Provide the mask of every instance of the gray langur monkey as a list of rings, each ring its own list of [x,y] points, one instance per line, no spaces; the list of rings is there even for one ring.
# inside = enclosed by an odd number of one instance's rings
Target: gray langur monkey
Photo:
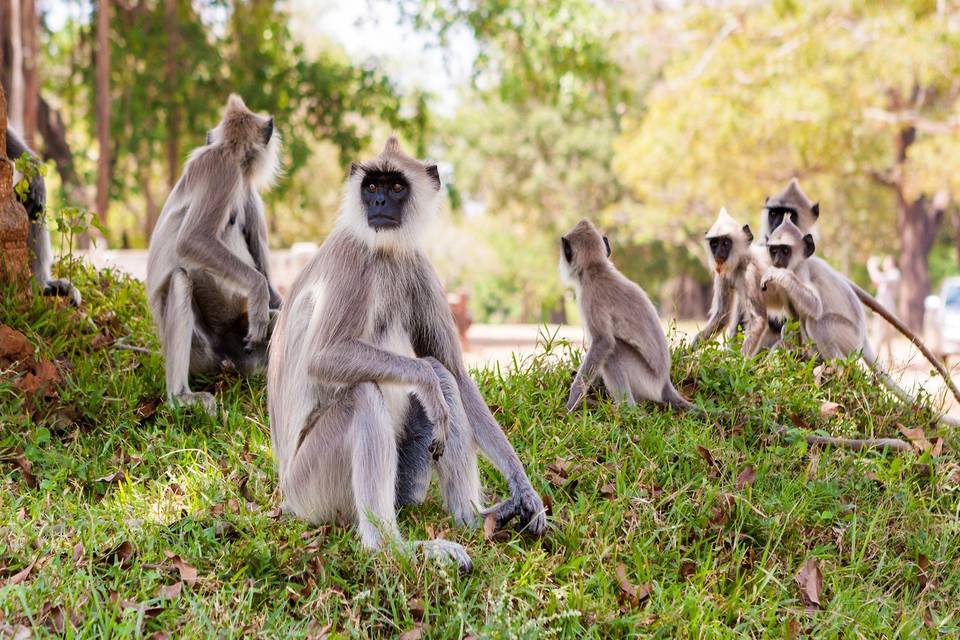
[[[864,312],[856,293],[846,277],[838,273],[824,261],[814,256],[815,244],[812,234],[805,234],[788,219],[773,231],[767,241],[771,265],[761,280],[761,288],[770,293],[768,308],[773,306],[772,297],[782,297],[782,304],[790,314],[799,320],[802,338],[811,342],[824,359],[846,358],[857,352],[887,387],[904,402],[911,404],[915,402],[915,398],[899,386],[880,366],[875,352],[869,342]],[[942,415],[940,420],[950,425],[956,422],[951,418]]]
[[[819,203],[813,203],[802,190],[797,179],[793,178],[782,193],[766,198],[763,220],[763,236],[765,240],[786,220],[790,221],[804,234],[811,233],[820,215]],[[960,401],[960,390],[955,385],[949,373],[943,364],[930,350],[921,339],[896,316],[872,295],[847,278],[836,274],[845,280],[861,303],[888,322],[910,341],[924,356],[939,373],[954,396]]]
[[[562,279],[574,286],[589,344],[588,349],[571,387],[566,407],[569,413],[577,407],[598,375],[615,401],[633,405],[637,400],[647,400],[685,410],[697,409],[694,405],[677,392],[670,379],[671,362],[669,349],[656,311],[643,289],[620,273],[610,260],[610,243],[590,221],[584,219],[577,223],[571,231],[561,238],[560,270]]]
[[[779,340],[779,333],[769,324],[764,296],[760,288],[760,280],[768,265],[766,254],[763,248],[752,244],[754,238],[749,225],[741,225],[723,208],[712,226],[705,234],[709,260],[714,270],[713,300],[707,323],[693,339],[692,348],[696,349],[700,344],[713,338],[731,318],[736,310],[743,309],[743,319],[746,329],[741,351],[745,357],[753,357],[762,346],[770,346]]]
[[[46,194],[44,176],[36,175],[29,180],[29,188],[20,200],[26,211],[29,219],[28,246],[30,253],[30,264],[32,276],[44,295],[67,297],[76,307],[81,303],[80,293],[68,279],[54,279],[51,274],[52,265],[54,257],[45,218]],[[6,155],[14,164],[14,173],[13,182],[15,186],[24,177],[16,170],[15,161],[25,154],[36,161],[36,156],[13,129],[7,127],[6,132]]]
[[[372,550],[392,546],[405,555],[418,547],[427,557],[456,561],[465,572],[472,566],[464,547],[444,539],[404,543],[397,524],[396,508],[424,501],[433,468],[436,472],[445,508],[460,525],[477,526],[480,514],[493,514],[499,529],[515,517],[527,532],[540,536],[546,528],[546,513],[517,456],[465,367],[455,324],[437,274],[422,249],[424,226],[438,214],[441,185],[437,165],[425,164],[405,154],[392,136],[378,157],[351,166],[335,228],[297,278],[282,309],[271,341],[267,384],[272,443],[285,510],[314,524],[344,518],[356,524],[362,546]],[[478,448],[506,478],[512,497],[484,511],[477,462]]]
[[[153,317],[159,331],[164,355],[167,396],[174,402],[201,404],[208,413],[216,412],[216,401],[210,393],[190,391],[188,375],[234,368],[247,375],[265,366],[267,341],[272,313],[282,302],[272,284],[268,266],[267,231],[260,191],[270,184],[278,169],[279,138],[271,117],[252,113],[239,96],[230,95],[221,122],[208,135],[207,144],[193,151],[165,204],[148,248],[147,291]]]

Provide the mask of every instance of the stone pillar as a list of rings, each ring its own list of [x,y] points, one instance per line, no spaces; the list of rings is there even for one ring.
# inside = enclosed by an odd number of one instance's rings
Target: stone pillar
[[[28,274],[29,256],[27,246],[28,220],[25,210],[15,198],[12,181],[13,177],[13,165],[6,157],[6,131],[7,123],[6,96],[0,86],[0,278],[8,279]]]

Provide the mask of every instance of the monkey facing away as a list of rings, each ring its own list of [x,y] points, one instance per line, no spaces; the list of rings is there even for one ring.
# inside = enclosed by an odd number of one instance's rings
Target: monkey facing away
[[[270,116],[253,114],[238,96],[230,95],[221,122],[208,134],[207,144],[193,151],[181,176],[165,204],[149,246],[147,274],[148,298],[164,351],[167,395],[176,402],[201,404],[208,413],[216,412],[216,401],[210,393],[190,391],[187,376],[233,367],[246,374],[262,369],[266,359],[266,343],[272,310],[278,309],[282,300],[271,283],[268,265],[267,233],[263,203],[258,192],[273,180],[278,167],[279,139]]]
[[[813,344],[824,359],[846,358],[858,352],[884,384],[904,402],[912,403],[916,400],[898,385],[879,365],[876,354],[869,342],[864,311],[856,292],[847,279],[822,260],[813,256],[815,244],[812,234],[805,234],[788,219],[776,228],[767,240],[771,266],[761,279],[761,288],[778,292],[786,309],[800,321],[801,336]],[[952,424],[953,418],[941,417],[943,421]],[[774,305],[768,297],[768,306]]]
[[[515,517],[526,531],[539,536],[546,528],[545,510],[514,451],[484,401],[462,358],[458,334],[438,277],[421,248],[423,227],[437,214],[441,186],[437,167],[419,162],[405,154],[392,136],[378,157],[351,166],[335,228],[297,279],[282,309],[271,341],[268,376],[268,398],[272,442],[285,509],[314,524],[344,517],[356,524],[362,545],[371,550],[393,545],[404,554],[418,547],[429,557],[456,561],[464,571],[472,566],[462,546],[442,539],[404,544],[396,522],[396,508],[424,501],[433,468],[436,472],[445,508],[459,524],[477,525],[480,513],[493,513],[499,528]],[[478,448],[506,478],[512,497],[481,512],[481,486],[477,462]]]
[[[729,320],[736,310],[743,309],[746,329],[741,351],[745,357],[753,357],[762,346],[768,346],[779,339],[779,335],[768,323],[767,312],[763,294],[760,289],[760,280],[767,266],[767,259],[762,247],[752,245],[753,235],[748,225],[741,225],[727,213],[726,209],[721,209],[717,219],[705,235],[711,265],[714,269],[713,301],[706,326],[695,336],[692,345],[693,349],[714,337]]]
[[[21,200],[29,217],[28,247],[30,254],[31,274],[38,286],[42,287],[43,294],[67,297],[75,306],[79,306],[81,299],[79,292],[69,280],[52,278],[51,271],[54,256],[45,219],[46,191],[44,178],[39,174],[30,179],[28,190]],[[13,163],[25,153],[36,161],[36,156],[26,145],[13,129],[7,127],[6,132],[6,155]],[[14,166],[13,184],[15,185],[23,178]]]
[[[562,279],[573,284],[590,345],[573,382],[566,407],[571,412],[580,404],[597,375],[601,376],[606,388],[616,401],[633,404],[638,400],[647,400],[686,410],[696,407],[677,392],[669,378],[671,366],[669,349],[655,309],[642,288],[621,274],[609,259],[610,243],[589,220],[581,220],[570,232],[561,238],[560,270]]]

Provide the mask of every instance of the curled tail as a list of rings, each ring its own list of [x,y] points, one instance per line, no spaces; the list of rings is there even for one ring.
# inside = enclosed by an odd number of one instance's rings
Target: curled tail
[[[955,385],[949,373],[941,362],[927,347],[922,340],[871,295],[854,283],[847,280],[862,303],[886,320],[915,345],[941,376],[955,398],[960,402],[960,391]],[[870,363],[873,368],[878,370],[874,363]],[[894,387],[900,388],[894,383]]]

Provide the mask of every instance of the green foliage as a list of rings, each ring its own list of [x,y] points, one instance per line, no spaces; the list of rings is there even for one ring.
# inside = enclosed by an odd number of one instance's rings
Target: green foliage
[[[537,487],[553,503],[547,538],[484,542],[482,532],[454,528],[434,488],[423,506],[401,511],[400,528],[411,539],[441,534],[467,546],[477,569],[465,577],[444,567],[361,551],[349,526],[314,527],[279,514],[262,376],[201,378],[196,386],[215,393],[223,409],[215,419],[163,403],[163,368],[141,284],[112,273],[82,270],[74,275],[85,301],[78,310],[57,299],[28,296],[5,284],[0,322],[25,333],[41,359],[54,361],[64,379],[47,398],[26,397],[16,386],[19,375],[6,370],[0,377],[0,582],[1,624],[35,626],[39,635],[53,634],[61,605],[69,637],[125,637],[162,631],[173,636],[307,637],[329,623],[339,638],[396,636],[417,624],[409,600],[422,600],[425,635],[432,638],[492,637],[760,637],[795,634],[814,637],[951,637],[960,633],[954,612],[960,593],[955,515],[960,507],[956,462],[957,434],[950,432],[941,458],[823,450],[773,434],[772,419],[834,434],[896,435],[896,425],[929,427],[930,409],[899,406],[859,367],[840,364],[816,382],[812,364],[782,351],[748,362],[723,345],[710,345],[697,353],[674,352],[673,380],[716,418],[702,419],[645,406],[618,409],[606,401],[568,416],[562,411],[573,365],[581,355],[568,345],[554,343],[514,371],[475,371],[483,393]],[[802,564],[817,557],[824,577],[822,609],[806,611],[793,578]],[[198,579],[172,598],[160,598],[159,590],[180,580],[168,552],[197,569]],[[620,563],[630,584],[650,586],[650,596],[635,609],[623,597],[615,571]],[[507,489],[488,465],[482,467],[489,500]],[[834,419],[822,416],[819,405],[829,399],[844,407]],[[37,485],[30,487],[17,458],[26,460]],[[10,578],[36,560],[28,576],[17,585]],[[748,466],[756,473],[753,483],[737,483]]]

